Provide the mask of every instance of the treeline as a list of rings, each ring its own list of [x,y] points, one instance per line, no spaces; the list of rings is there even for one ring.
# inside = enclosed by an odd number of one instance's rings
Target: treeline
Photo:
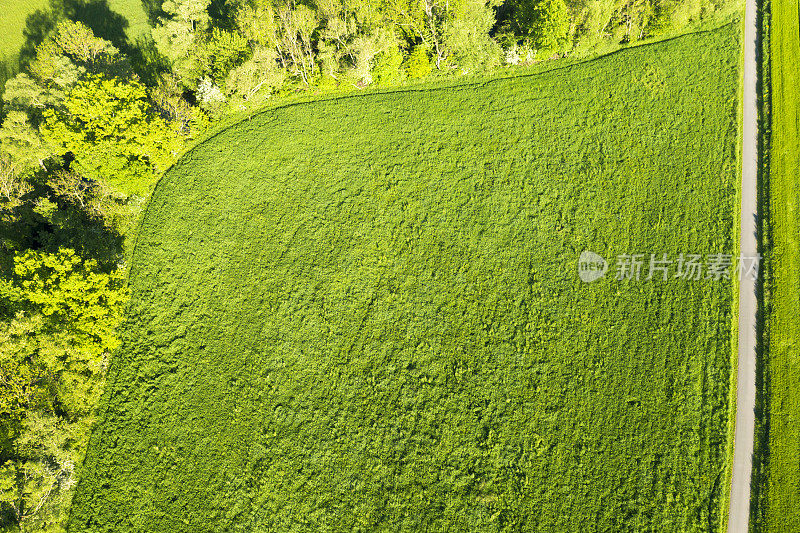
[[[191,91],[200,105],[214,113],[226,103],[235,108],[290,91],[311,87],[321,89],[395,85],[409,78],[486,71],[505,63],[520,64],[571,54],[584,54],[680,29],[726,8],[726,0],[494,0],[323,0],[304,2],[289,0],[232,0],[219,5],[211,0],[168,0],[163,3],[152,33],[158,51],[171,68],[159,87]]]
[[[188,135],[188,127],[157,106],[127,59],[108,41],[96,38],[90,29],[79,23],[63,20],[39,46],[25,71],[6,83],[3,99],[5,116],[0,129],[0,377],[0,527],[10,531],[61,531],[100,395],[110,354],[117,347],[116,329],[121,320],[125,291],[123,280],[123,242],[126,234],[155,179],[174,159]]]
[[[118,343],[115,330],[122,320],[124,300],[125,243],[158,176],[174,161],[185,145],[219,117],[300,91],[320,92],[402,84],[405,80],[488,71],[504,64],[522,64],[567,55],[589,53],[665,32],[677,31],[725,8],[721,0],[323,0],[168,0],[156,5],[148,2],[153,26],[151,38],[123,48],[96,36],[91,21],[77,21],[64,14],[43,36],[20,74],[6,82],[2,98],[2,124],[0,128],[0,529],[11,531],[62,531],[104,381],[109,358]]]

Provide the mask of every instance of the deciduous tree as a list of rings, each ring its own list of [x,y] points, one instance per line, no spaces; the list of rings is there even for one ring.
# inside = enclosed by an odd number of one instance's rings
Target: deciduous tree
[[[570,14],[564,0],[520,0],[516,4],[513,16],[513,22],[518,33],[527,38],[536,49],[543,51],[561,51],[566,45],[570,22]]]
[[[160,18],[158,24],[152,31],[153,38],[160,53],[164,55],[170,63],[172,70],[184,86],[193,88],[200,75],[198,62],[200,58],[200,44],[210,25],[208,10],[211,0],[166,0],[161,7],[166,16]]]
[[[150,104],[144,87],[137,82],[122,83],[118,80],[96,76],[79,83],[73,90],[61,109],[50,109],[45,112],[45,121],[41,128],[42,137],[58,155],[70,154],[73,159],[71,166],[85,177],[104,183],[121,193],[142,196],[148,193],[157,175],[169,165],[177,155],[181,145],[181,136],[176,127],[150,112]]]
[[[444,25],[443,42],[452,55],[452,59],[462,71],[471,71],[491,69],[498,64],[501,52],[500,46],[488,35],[495,24],[494,3],[486,4],[485,0],[462,0],[453,4],[452,12]]]
[[[6,516],[11,515],[21,531],[57,531],[63,521],[74,480],[74,467],[82,459],[97,400],[101,392],[109,355],[119,344],[115,331],[122,318],[121,306],[126,296],[120,273],[103,273],[95,261],[84,261],[71,249],[62,249],[55,253],[31,251],[15,255],[13,277],[0,280],[0,314],[3,321],[0,332],[0,430],[13,445],[2,450],[4,461],[0,466],[0,509]]]

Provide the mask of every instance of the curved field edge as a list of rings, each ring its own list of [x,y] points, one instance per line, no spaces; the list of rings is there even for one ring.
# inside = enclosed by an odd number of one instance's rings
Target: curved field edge
[[[612,57],[575,72],[444,94],[370,96],[369,108],[336,101],[263,114],[185,156],[159,185],[142,224],[130,277],[134,291],[124,350],[114,359],[101,423],[95,433],[73,513],[72,530],[171,530],[374,528],[466,527],[475,530],[579,530],[586,525],[712,531],[717,521],[725,452],[730,361],[731,284],[619,284],[610,279],[586,286],[575,279],[575,260],[584,246],[606,255],[629,252],[718,252],[731,245],[735,191],[736,85],[735,27],[635,51],[636,64]],[[386,449],[355,412],[370,411],[405,450]],[[325,286],[330,315],[308,314],[315,294],[303,277]],[[303,449],[303,442],[329,442],[323,421],[348,438],[335,447]],[[301,405],[326,407],[317,417],[303,417],[306,428],[293,426],[281,410],[301,416]],[[406,298],[411,315],[433,313],[434,321],[415,322],[391,306],[394,298]],[[391,399],[396,398],[439,398],[426,409],[403,409]],[[283,375],[274,357],[291,355],[306,362]],[[312,476],[300,456],[323,452]],[[356,401],[371,378],[377,388],[368,403]],[[455,337],[423,329],[462,324]],[[440,292],[453,309],[424,304]],[[346,138],[324,129],[322,116],[334,121]],[[234,353],[242,357],[234,367],[213,365]],[[289,335],[279,355],[272,334]],[[322,323],[333,332],[334,341],[315,333]],[[380,355],[379,346],[398,347],[399,352]],[[278,472],[295,472],[297,487]],[[286,326],[267,325],[273,312]],[[347,448],[370,443],[360,456]],[[208,354],[183,360],[184,350]],[[437,352],[449,367],[437,370]],[[438,270],[448,283],[431,281]],[[398,257],[389,244],[407,248]],[[439,139],[424,126],[441,128]],[[428,285],[403,278],[412,273]],[[683,68],[693,52],[697,64]],[[382,111],[397,120],[381,122]]]
[[[381,94],[402,94],[481,86],[492,82],[520,78],[528,78],[543,75],[556,70],[577,67],[629,50],[656,45],[694,35],[699,35],[742,24],[741,15],[733,9],[728,15],[715,23],[709,22],[694,31],[668,35],[642,40],[619,49],[587,57],[567,58],[552,62],[543,62],[527,67],[513,67],[512,73],[506,72],[490,75],[465,75],[455,79],[450,78],[440,81],[412,81],[401,87],[389,88],[369,88],[353,91],[332,92],[324,96],[306,95],[295,97],[285,97],[273,103],[255,109],[225,117],[209,131],[193,141],[180,153],[176,162],[218,136],[262,114],[298,105],[311,104],[315,102],[332,101]],[[128,254],[131,263],[138,239],[139,226],[146,217],[148,202],[135,226],[131,245]],[[172,164],[152,186],[151,198],[160,183],[175,164]]]
[[[273,102],[245,112],[237,113],[225,117],[208,131],[190,143],[178,156],[178,161],[196,149],[220,135],[262,114],[299,105],[312,104],[316,102],[335,101],[381,94],[403,94],[471,87],[483,86],[488,83],[512,79],[536,77],[557,70],[578,67],[625,51],[662,44],[674,40],[716,31],[724,28],[744,24],[739,13],[733,9],[726,17],[716,22],[710,22],[692,31],[644,39],[618,49],[587,57],[563,58],[556,61],[541,62],[527,67],[505,67],[514,70],[492,74],[464,75],[457,78],[447,78],[440,81],[410,81],[401,87],[381,88],[370,87],[356,91],[332,91],[323,96],[313,95],[303,95],[295,97],[283,97]],[[153,185],[153,193],[162,179],[166,176],[175,164],[172,164]],[[135,249],[136,236],[131,247],[131,255]],[[146,215],[146,210],[141,217],[136,231]]]

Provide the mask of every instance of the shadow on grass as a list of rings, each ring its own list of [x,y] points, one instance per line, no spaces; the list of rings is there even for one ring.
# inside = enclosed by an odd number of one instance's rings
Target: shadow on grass
[[[763,258],[761,272],[756,287],[757,299],[756,332],[757,336],[756,357],[756,398],[755,413],[756,423],[754,439],[753,467],[751,476],[750,531],[760,531],[764,529],[770,456],[769,452],[770,414],[770,383],[769,317],[771,313],[772,243],[773,238],[771,222],[770,187],[771,114],[771,79],[769,22],[771,17],[768,2],[760,4],[757,23],[759,44],[756,49],[759,72],[757,83],[759,129],[758,148],[758,219],[756,223],[759,252]]]
[[[129,23],[125,17],[111,10],[107,0],[50,0],[49,10],[36,10],[28,16],[23,34],[25,39],[18,56],[18,67],[10,77],[32,61],[35,57],[37,47],[53,32],[60,21],[69,20],[82,23],[92,30],[95,36],[108,40],[126,56],[130,59],[135,72],[147,83],[152,82],[165,67],[159,59],[152,40],[145,36],[140,37],[131,43],[127,34]],[[153,6],[147,7],[152,0],[143,0],[146,9],[157,8],[160,14],[160,0],[153,0]]]
[[[36,46],[43,41],[56,25],[56,17],[52,12],[39,9],[28,15],[23,33],[25,39],[24,43],[17,53],[0,58],[0,94],[4,93],[6,81],[14,77],[34,58]],[[4,118],[2,100],[0,100],[0,118]]]
[[[10,57],[0,57],[0,93],[1,95],[4,91],[5,84],[7,80],[15,76],[19,70],[19,62],[17,56],[12,56]],[[0,122],[4,117],[2,100],[0,99]]]
[[[91,29],[95,36],[109,41],[124,53],[128,53],[131,46],[128,40],[126,32],[129,24],[126,18],[110,9],[107,0],[50,0],[51,12],[60,13],[63,18],[82,23]]]
[[[148,21],[152,27],[156,24],[158,17],[162,15],[161,7],[164,1],[165,0],[141,0],[144,10],[148,17]]]
[[[22,68],[34,59],[36,52],[36,48],[53,30],[57,25],[59,14],[53,11],[37,10],[26,17],[26,26],[23,32],[25,41],[20,50],[19,55],[19,63]]]

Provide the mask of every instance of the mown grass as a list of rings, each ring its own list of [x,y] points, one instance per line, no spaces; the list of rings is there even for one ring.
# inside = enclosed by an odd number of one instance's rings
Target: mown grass
[[[112,11],[122,16],[127,22],[127,26],[124,31],[131,42],[135,42],[138,37],[143,36],[149,36],[150,32],[150,27],[147,14],[143,5],[143,0],[108,0],[109,6]]]
[[[800,148],[800,72],[797,67],[800,62],[800,9],[797,2],[771,2],[769,92],[770,96],[769,163],[767,229],[769,252],[767,264],[769,276],[766,288],[769,297],[765,325],[765,350],[760,428],[764,442],[760,447],[758,477],[763,486],[757,500],[756,531],[800,531],[800,402],[800,260]]]
[[[2,35],[2,39],[0,39],[0,58],[9,57],[15,55],[23,45],[25,38],[23,32],[26,26],[26,21],[29,15],[39,9],[43,10],[47,8],[48,4],[48,0],[0,0],[0,13],[2,13],[2,17],[0,17],[0,35]]]
[[[738,24],[719,29],[613,54],[591,62],[529,76],[417,91],[380,93],[296,104],[267,111],[219,133],[184,156],[159,183],[139,229],[130,272],[132,296],[120,351],[113,360],[99,426],[93,435],[71,516],[71,531],[717,531],[726,458],[731,378],[731,282],[708,281],[615,281],[613,257],[623,253],[715,253],[733,249],[736,170]],[[608,278],[587,285],[577,279],[577,257],[586,248],[612,259]]]

